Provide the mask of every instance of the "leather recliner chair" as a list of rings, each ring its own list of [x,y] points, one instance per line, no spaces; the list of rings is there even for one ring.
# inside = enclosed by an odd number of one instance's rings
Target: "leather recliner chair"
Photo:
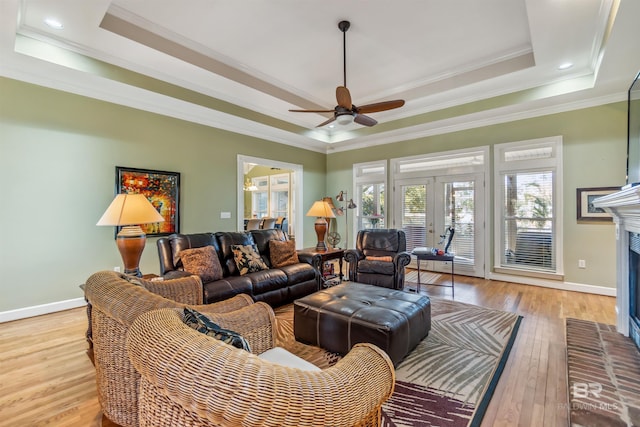
[[[364,283],[394,289],[403,289],[405,276],[405,266],[409,264],[411,257],[406,250],[406,237],[403,230],[391,229],[368,229],[359,231],[356,240],[356,248],[345,251],[345,259],[349,265],[349,281]]]

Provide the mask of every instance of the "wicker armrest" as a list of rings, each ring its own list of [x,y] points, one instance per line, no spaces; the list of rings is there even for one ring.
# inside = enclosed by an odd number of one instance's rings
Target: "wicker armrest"
[[[275,315],[272,308],[267,304],[263,302],[258,302],[242,308],[228,313],[223,313],[218,310],[212,310],[207,306],[201,306],[196,308],[206,315],[222,327],[236,332],[243,336],[248,342],[254,354],[259,354],[274,347],[276,336],[276,323]]]
[[[196,310],[208,313],[227,313],[235,311],[254,304],[253,299],[249,295],[245,294],[238,294],[226,300],[221,301],[209,304],[194,306]]]
[[[141,280],[147,290],[168,299],[181,303],[191,305],[203,304],[203,287],[201,279],[196,275],[190,275],[190,276],[166,280]]]
[[[381,405],[393,392],[395,377],[393,365],[387,355],[371,344],[357,344],[337,365],[322,371],[306,371],[282,366],[263,360],[248,352],[234,348],[215,339],[201,334],[184,324],[180,314],[174,310],[162,309],[140,315],[130,329],[127,342],[127,350],[132,363],[141,376],[139,410],[141,425],[167,426],[184,425],[239,425],[248,421],[255,426],[338,426],[379,425]]]

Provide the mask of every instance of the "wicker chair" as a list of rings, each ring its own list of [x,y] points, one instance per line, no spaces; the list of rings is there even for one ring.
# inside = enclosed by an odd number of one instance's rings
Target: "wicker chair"
[[[189,306],[207,314],[229,312],[253,305],[252,298],[243,294],[222,302],[208,305],[199,305],[202,301],[202,284],[198,276],[193,276],[156,282],[147,281],[111,271],[102,271],[91,275],[85,284],[85,295],[90,309],[91,335],[96,373],[98,396],[104,415],[112,421],[124,427],[138,427],[138,391],[139,375],[130,362],[125,349],[126,333],[133,322],[140,314],[159,308],[173,308]],[[220,323],[225,325],[223,318]]]
[[[198,332],[184,324],[181,310],[162,309],[146,313],[138,317],[129,331],[127,349],[132,363],[141,374],[140,389],[140,427],[210,426],[341,426],[380,426],[381,406],[394,391],[395,371],[387,354],[372,344],[358,344],[336,364],[324,370],[310,371],[287,367],[264,360],[254,354],[236,348]],[[259,327],[262,332],[261,337],[270,337],[270,341],[256,347],[254,333],[246,336],[252,347],[252,352],[257,353],[273,346],[275,337],[263,331],[275,329],[273,311],[265,304],[260,302],[253,305],[263,310],[262,314],[243,319],[237,318],[238,323],[230,328],[237,330]],[[248,313],[248,308],[233,314]],[[216,315],[212,320],[219,321],[222,315]]]

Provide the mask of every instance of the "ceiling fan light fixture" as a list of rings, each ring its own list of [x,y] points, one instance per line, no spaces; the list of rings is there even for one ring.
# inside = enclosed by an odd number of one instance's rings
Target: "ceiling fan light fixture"
[[[339,125],[345,126],[350,124],[353,123],[354,118],[352,114],[342,114],[337,116],[336,121]]]
[[[315,127],[322,127],[326,126],[332,130],[334,121],[341,126],[347,126],[353,123],[369,127],[376,125],[377,121],[366,114],[384,111],[402,107],[404,104],[404,100],[395,100],[378,102],[357,107],[353,105],[350,93],[346,85],[346,32],[350,26],[350,21],[340,21],[338,27],[343,34],[343,85],[336,88],[336,94],[337,106],[332,110],[300,109],[290,109],[289,112],[318,113],[334,113],[332,117]]]

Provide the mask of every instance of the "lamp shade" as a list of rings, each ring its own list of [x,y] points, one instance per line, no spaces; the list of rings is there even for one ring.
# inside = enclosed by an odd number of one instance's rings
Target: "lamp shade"
[[[328,203],[333,212],[335,213],[336,209],[336,207],[333,202],[333,199],[330,197],[324,197],[322,200],[327,203]]]
[[[335,216],[331,207],[325,200],[315,201],[314,203],[305,216],[319,217],[328,218],[334,218]]]
[[[164,222],[164,219],[143,194],[118,194],[109,206],[96,225],[101,226],[122,226]]]

